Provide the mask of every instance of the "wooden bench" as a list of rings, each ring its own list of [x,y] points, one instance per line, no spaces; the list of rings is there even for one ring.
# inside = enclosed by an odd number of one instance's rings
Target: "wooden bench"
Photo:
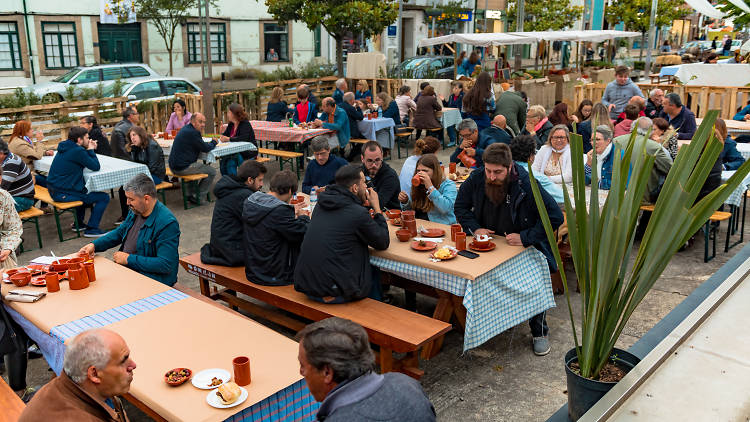
[[[355,144],[365,144],[371,140],[367,139],[363,139],[353,138],[348,142]]]
[[[406,127],[397,128],[395,131],[395,141],[397,148],[397,152],[399,160],[401,158],[400,154],[400,150],[402,143],[406,151],[406,155],[408,156],[409,141],[415,129],[414,127],[404,126]]]
[[[59,202],[53,200],[47,188],[35,184],[35,199],[48,204],[52,206],[59,239],[62,242],[76,238],[80,238],[82,228],[78,228],[78,221],[76,212],[76,208],[80,207],[85,204],[81,201]],[[63,238],[62,229],[60,223],[60,216],[66,213],[71,213],[73,216],[76,236],[68,238]]]
[[[293,286],[264,286],[249,282],[246,278],[244,267],[227,267],[203,264],[200,260],[199,252],[180,259],[180,263],[189,273],[198,276],[202,294],[215,300],[222,300],[234,307],[240,308],[252,314],[296,331],[302,330],[306,323],[279,312],[237,297],[236,293],[241,293],[272,306],[309,320],[316,321],[332,317],[339,317],[351,320],[363,326],[368,333],[371,342],[379,346],[378,361],[382,372],[400,371],[418,379],[425,373],[419,368],[418,353],[420,348],[441,337],[452,328],[450,324],[372,299],[365,299],[355,302],[343,304],[325,304],[311,300],[304,294],[296,291]],[[407,354],[403,359],[394,359],[393,352]],[[212,291],[210,282],[220,285],[224,288]]]
[[[33,206],[26,210],[22,211],[18,213],[23,223],[31,222],[35,227],[39,249],[43,248],[41,233],[40,233],[38,217],[44,215],[43,211]],[[25,251],[23,239],[20,248],[20,253],[23,253]],[[34,249],[26,249],[27,250],[36,250]]]
[[[263,155],[274,156],[278,158],[280,166],[280,170],[283,170],[284,163],[287,162],[289,163],[292,170],[296,172],[298,179],[302,165],[301,159],[304,155],[300,152],[280,150],[265,148],[258,148],[258,154]]]
[[[721,211],[714,211],[714,212],[705,223],[703,228],[705,241],[704,246],[704,262],[708,262],[716,256],[716,242],[719,230],[718,229],[720,222],[725,221],[729,221],[727,229],[725,248],[724,253],[728,252],[729,248],[729,242],[732,230],[731,224],[732,214],[733,213]],[[654,210],[654,205],[642,205],[639,210],[653,212]],[[709,256],[709,241],[712,234],[713,234],[712,254]],[[710,223],[716,223],[715,227]]]
[[[183,205],[185,210],[202,205],[201,204],[201,200],[198,188],[198,183],[203,179],[207,178],[209,174],[202,173],[186,175],[176,175],[167,166],[166,173],[167,177],[174,177],[180,180],[183,200]],[[192,195],[198,204],[191,206],[189,200]],[[189,189],[193,189],[195,193],[194,195],[189,194]],[[210,202],[210,193],[207,193],[207,202]],[[162,196],[164,200],[164,195],[162,195]]]
[[[26,406],[25,404],[3,379],[4,378],[0,377],[0,422],[17,422]]]

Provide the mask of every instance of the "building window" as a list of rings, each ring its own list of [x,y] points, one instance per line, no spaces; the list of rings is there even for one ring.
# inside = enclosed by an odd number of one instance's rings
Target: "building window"
[[[69,68],[78,66],[78,62],[77,45],[75,23],[71,22],[61,23],[50,23],[44,22],[42,25],[42,31],[45,55],[45,64],[48,69],[54,69]]]
[[[288,25],[280,25],[276,23],[263,23],[263,41],[264,49],[263,56],[265,62],[289,62],[289,42]]]
[[[5,70],[22,70],[20,47],[17,25],[15,22],[0,22],[0,69]]]
[[[211,58],[212,63],[227,63],[226,28],[226,23],[210,23],[210,36]],[[197,23],[188,23],[187,28],[188,56],[188,63],[192,64],[201,62],[201,26]]]

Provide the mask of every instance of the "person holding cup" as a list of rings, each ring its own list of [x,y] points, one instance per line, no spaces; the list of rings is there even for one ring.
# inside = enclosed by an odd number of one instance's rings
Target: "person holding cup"
[[[457,194],[456,184],[451,180],[444,178],[440,163],[434,154],[425,154],[418,159],[411,190],[411,198],[404,190],[399,193],[398,199],[404,209],[413,209],[416,213],[416,217],[443,224],[453,224],[457,221],[454,212],[454,205]]]

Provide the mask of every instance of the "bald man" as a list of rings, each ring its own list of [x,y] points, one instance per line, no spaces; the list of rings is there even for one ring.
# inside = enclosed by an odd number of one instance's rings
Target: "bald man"
[[[646,101],[643,97],[636,95],[631,97],[626,106],[632,104],[638,107],[639,110],[638,117],[645,117]],[[627,118],[625,111],[619,114],[616,120],[615,124],[619,123]]]
[[[51,421],[62,422],[92,422],[96,421],[121,422],[128,421],[119,396],[128,392],[133,378],[133,371],[137,366],[130,356],[130,351],[124,339],[115,332],[105,329],[97,329],[83,332],[76,336],[66,347],[62,373],[38,391],[29,403],[20,417],[19,422]],[[104,401],[108,399],[112,400],[113,408]]]

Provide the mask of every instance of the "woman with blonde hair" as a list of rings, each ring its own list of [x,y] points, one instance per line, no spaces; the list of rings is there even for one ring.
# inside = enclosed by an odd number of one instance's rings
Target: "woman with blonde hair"
[[[593,148],[591,140],[593,135],[593,130],[600,125],[605,125],[609,127],[614,134],[614,126],[609,116],[608,108],[601,103],[595,103],[592,108],[589,119],[577,124],[576,129],[577,133],[582,136],[583,148],[585,154]]]
[[[369,104],[372,102],[372,93],[370,89],[369,90],[369,85],[367,81],[363,79],[357,81],[356,85],[355,100],[359,100]]]
[[[272,91],[270,99],[267,108],[267,121],[279,122],[287,120],[287,116],[289,115],[290,111],[288,104],[283,100],[284,92],[282,88],[277,86]]]
[[[532,105],[527,112],[526,127],[522,129],[521,134],[536,137],[537,146],[541,147],[547,143],[549,134],[553,126],[549,121],[544,106],[540,105]]]
[[[414,176],[419,177],[419,185],[411,184],[411,196],[405,190],[399,193],[398,198],[404,209],[413,209],[416,213],[416,217],[443,224],[453,224],[457,222],[454,212],[454,206],[457,195],[456,183],[445,178],[437,156],[433,154],[425,154],[418,159]]]
[[[441,149],[441,142],[436,138],[431,136],[427,136],[423,138],[415,140],[414,155],[408,157],[402,166],[401,171],[399,176],[401,191],[410,192],[411,180],[414,174],[416,167],[416,163],[423,154],[435,154]]]

